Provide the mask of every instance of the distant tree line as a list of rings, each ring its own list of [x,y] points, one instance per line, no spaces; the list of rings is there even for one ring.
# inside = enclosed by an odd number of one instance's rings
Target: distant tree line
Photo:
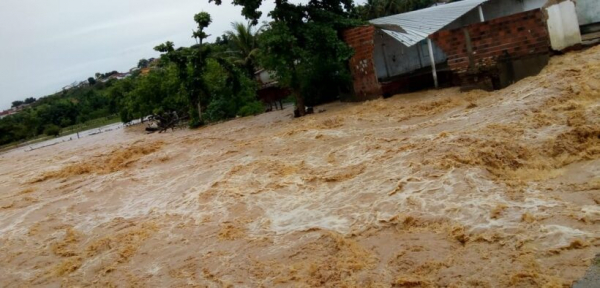
[[[28,98],[27,97],[24,101],[16,100],[18,101],[13,101],[11,107],[14,108],[24,105],[28,105],[33,103],[36,102],[36,99],[32,97]]]
[[[115,103],[108,98],[106,92],[116,81],[112,81],[105,83],[98,83],[94,86],[74,88],[41,98],[37,101],[33,98],[29,98],[21,102],[31,105],[18,113],[11,115],[0,120],[0,145],[32,138],[45,133],[52,135],[57,135],[56,130],[65,127],[114,114],[117,110]]]
[[[368,0],[365,4],[357,6],[356,9],[357,16],[364,20],[368,20],[412,11],[429,7],[439,2],[455,2],[460,0],[441,1],[439,0]]]
[[[118,72],[97,73],[88,79],[88,84],[63,91],[37,100],[33,98],[13,102],[14,107],[24,104],[32,104],[19,113],[0,120],[0,145],[32,138],[42,134],[57,135],[62,128],[103,117],[118,115],[124,123],[151,115],[177,115],[188,120],[191,127],[240,116],[254,115],[264,111],[264,106],[256,99],[258,84],[254,78],[254,72],[260,68],[272,71],[280,86],[290,90],[295,100],[298,116],[304,116],[306,106],[311,106],[352,94],[351,78],[347,62],[354,52],[341,39],[342,30],[364,24],[363,20],[424,8],[438,1],[431,0],[369,0],[365,5],[355,6],[351,0],[314,0],[304,4],[294,4],[285,0],[277,1],[274,10],[269,13],[272,21],[257,28],[258,20],[262,15],[258,9],[263,0],[234,0],[233,5],[242,6],[242,14],[249,20],[248,24],[232,23],[232,30],[220,36],[212,43],[207,43],[207,31],[212,21],[211,15],[203,12],[196,14],[194,18],[197,28],[191,36],[197,40],[197,44],[190,47],[176,48],[174,43],[166,42],[154,48],[161,53],[160,61],[152,64],[150,72],[143,75],[138,71],[131,77],[121,80],[97,81],[107,79]],[[140,69],[150,67],[150,60],[141,59],[136,66]],[[213,0],[217,5],[221,0]]]
[[[95,75],[95,79],[98,80],[109,78],[109,77],[120,73],[117,71],[110,71],[112,72],[100,73],[96,73]]]
[[[256,99],[256,91],[258,86],[249,70],[235,64],[238,54],[230,42],[216,41],[217,42],[175,49],[173,44],[166,43],[163,47],[169,51],[147,75],[136,73],[122,80],[111,79],[104,82],[98,80],[107,78],[119,72],[96,73],[95,77],[89,77],[87,86],[74,87],[39,99],[28,98],[23,101],[14,101],[13,108],[25,104],[33,104],[19,113],[0,119],[0,145],[26,140],[42,135],[59,135],[62,128],[100,118],[118,115],[124,123],[151,115],[159,115],[177,113],[182,116],[192,116],[190,125],[197,126],[206,122],[219,121],[230,118],[257,114],[264,111],[263,104]],[[151,61],[143,59],[138,62],[138,67],[148,67]],[[202,120],[197,116],[198,106],[203,112]],[[199,33],[194,33],[198,36],[207,37]]]

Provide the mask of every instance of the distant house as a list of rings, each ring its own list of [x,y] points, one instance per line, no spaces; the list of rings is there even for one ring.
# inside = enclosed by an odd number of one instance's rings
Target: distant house
[[[133,74],[130,72],[126,72],[128,73],[118,73],[114,74],[107,78],[108,80],[112,79],[121,80],[129,77]]]
[[[282,100],[291,94],[289,90],[280,87],[279,84],[274,77],[273,72],[263,69],[262,69],[255,72],[255,80],[260,84],[259,88],[257,92],[259,100],[265,104],[269,106],[268,110],[272,110],[274,104],[276,109],[278,108],[277,103],[279,103],[281,109],[283,109],[282,105]]]
[[[26,108],[32,105],[30,104],[23,104],[16,107],[13,107],[7,110],[1,111],[0,114],[0,119],[16,114],[22,111]]]
[[[11,109],[15,112],[19,112],[32,105],[30,104],[22,104],[16,107],[14,107]]]
[[[351,29],[344,32],[344,40],[356,51],[349,64],[353,77],[356,100],[365,100],[387,95],[431,87],[458,85],[466,87],[482,85],[486,88],[502,88],[525,77],[537,74],[547,64],[551,50],[561,50],[582,42],[574,1],[525,0],[464,0],[371,20],[370,25]],[[600,6],[600,0],[591,0],[592,6]]]
[[[6,111],[1,111],[0,114],[0,119],[2,119],[14,113],[11,113],[11,110],[4,110]]]
[[[90,85],[88,80],[83,81],[79,82],[80,83],[76,86],[79,88],[88,87]]]
[[[128,73],[119,73],[115,75],[114,75],[117,80],[121,80],[127,78],[131,76],[131,73],[127,72]]]

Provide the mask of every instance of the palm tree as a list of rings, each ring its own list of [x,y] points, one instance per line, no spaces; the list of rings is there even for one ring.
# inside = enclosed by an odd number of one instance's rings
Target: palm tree
[[[257,40],[260,29],[253,29],[254,26],[250,23],[246,24],[238,22],[231,23],[233,30],[227,31],[226,34],[229,38],[230,43],[232,43],[234,51],[234,63],[243,67],[247,70],[250,76],[254,74],[257,62],[256,57],[258,53],[258,42]]]

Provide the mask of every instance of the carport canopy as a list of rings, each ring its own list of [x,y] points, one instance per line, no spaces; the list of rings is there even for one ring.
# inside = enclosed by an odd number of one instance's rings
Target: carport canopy
[[[419,10],[375,19],[368,21],[373,25],[403,44],[408,48],[426,39],[431,35],[437,32],[445,27],[449,24],[478,7],[480,8],[480,16],[482,21],[484,21],[481,5],[489,0],[465,0],[457,2],[435,6]]]
[[[369,21],[373,25],[388,35],[400,42],[407,47],[410,47],[426,39],[427,39],[434,82],[436,89],[438,86],[437,74],[431,41],[428,37],[437,32],[464,15],[476,8],[479,8],[480,21],[485,21],[481,5],[489,0],[462,0],[464,1],[454,2],[449,4],[439,5],[427,8],[405,13],[374,19]]]

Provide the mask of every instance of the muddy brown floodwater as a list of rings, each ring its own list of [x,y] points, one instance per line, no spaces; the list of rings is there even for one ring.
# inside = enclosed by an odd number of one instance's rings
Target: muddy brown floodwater
[[[62,286],[217,287],[438,287],[566,287],[583,276],[600,247],[600,45],[585,51],[554,57],[542,73],[501,91],[460,93],[456,88],[403,95],[362,103],[336,103],[318,107],[327,111],[293,121],[290,109],[237,120],[196,130],[146,136],[138,128],[90,137],[31,152],[15,151],[0,156],[0,287]]]

